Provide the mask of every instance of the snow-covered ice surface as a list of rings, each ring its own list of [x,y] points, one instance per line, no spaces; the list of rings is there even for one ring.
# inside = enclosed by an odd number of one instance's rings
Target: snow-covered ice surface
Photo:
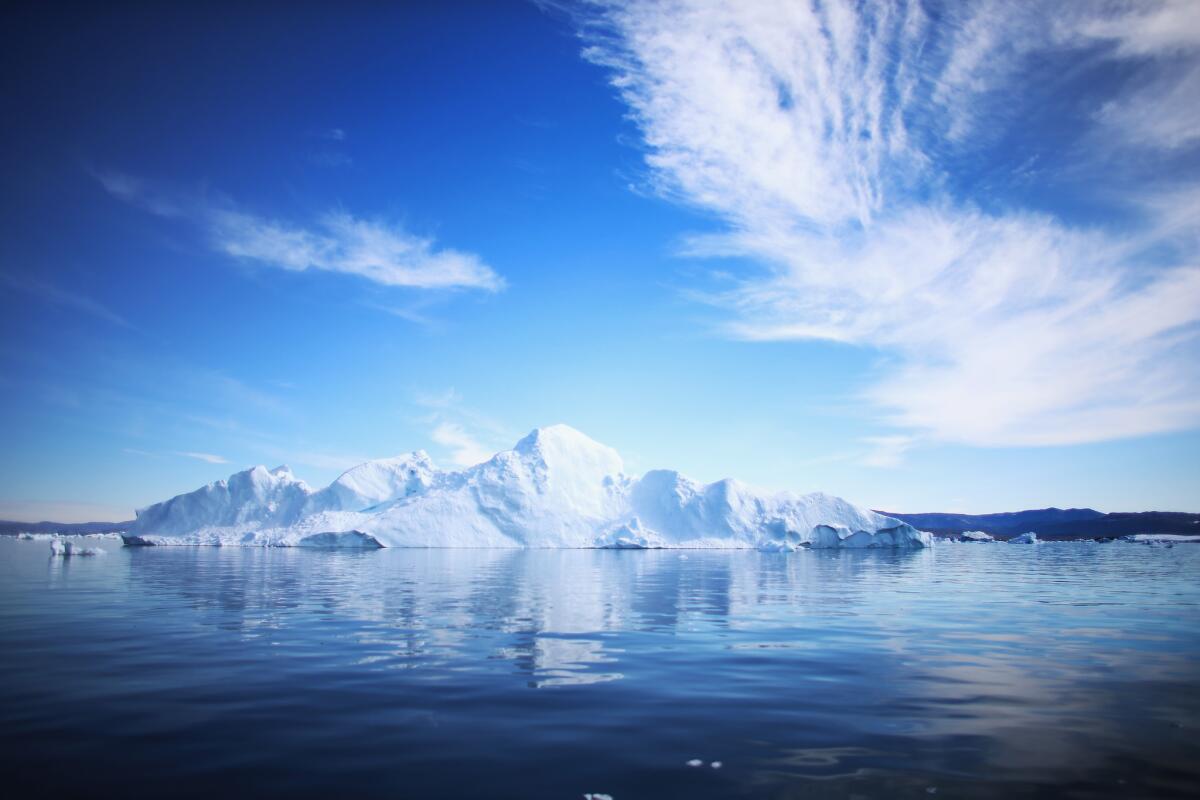
[[[704,485],[670,470],[654,470],[638,478],[626,475],[618,452],[563,424],[534,430],[512,448],[461,472],[439,470],[424,452],[368,462],[351,469],[327,487],[315,491],[285,468],[255,467],[141,510],[124,538],[127,544],[185,544],[328,547],[628,548],[729,548],[789,551],[800,548],[929,547],[932,537],[907,524],[824,494],[768,493],[730,479]]]
[[[21,532],[16,535],[17,540],[54,540],[66,535],[88,540],[107,539],[118,540],[122,539],[122,535],[116,532],[94,533],[81,534],[77,533],[66,534],[37,532]]]

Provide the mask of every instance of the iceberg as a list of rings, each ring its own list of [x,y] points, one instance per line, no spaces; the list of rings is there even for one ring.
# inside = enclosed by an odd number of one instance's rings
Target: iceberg
[[[731,479],[704,484],[669,470],[653,470],[639,477],[628,476],[618,452],[563,424],[533,430],[513,447],[480,464],[458,471],[439,470],[425,452],[361,463],[321,490],[313,490],[284,466],[270,470],[260,465],[143,509],[123,538],[128,545],[224,545],[358,548],[391,547],[556,548],[729,548],[789,551],[804,548],[902,548],[931,546],[931,536],[907,524],[823,493],[764,492]]]
[[[956,541],[963,542],[986,543],[995,541],[993,536],[983,531],[964,531],[954,538]]]
[[[1027,532],[1014,537],[1008,540],[1008,543],[1013,544],[1037,544],[1039,543],[1036,532]]]

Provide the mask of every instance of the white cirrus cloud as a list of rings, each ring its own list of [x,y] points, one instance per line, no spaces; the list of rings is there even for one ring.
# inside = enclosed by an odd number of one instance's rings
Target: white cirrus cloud
[[[495,292],[505,288],[504,279],[475,254],[437,246],[432,238],[419,236],[390,221],[357,217],[343,210],[330,211],[305,224],[270,218],[238,208],[228,201],[216,202],[166,190],[152,183],[119,172],[96,172],[95,176],[110,194],[158,216],[188,220],[203,229],[213,249],[230,257],[291,271],[317,270],[355,275],[384,286],[434,290],[471,289]]]
[[[1172,24],[1187,3],[1112,4],[1063,3],[1051,25],[1035,5],[989,2],[947,5],[930,14],[921,2],[734,3],[676,0],[665,2],[600,3],[581,22],[586,58],[606,68],[644,138],[650,183],[661,194],[717,215],[723,231],[689,238],[683,252],[693,256],[750,258],[756,265],[725,285],[696,287],[691,293],[730,313],[724,330],[744,340],[830,340],[879,349],[883,365],[864,394],[899,433],[873,439],[869,464],[891,466],[922,439],[984,445],[1044,445],[1089,442],[1200,425],[1200,230],[1200,190],[1183,175],[1121,187],[1125,204],[1087,225],[989,195],[988,183],[963,181],[959,170],[994,155],[999,132],[1047,110],[1021,107],[1038,80],[1054,81],[1036,70],[1125,68],[1143,79],[1115,82],[1072,134],[1106,156],[1141,146],[1144,161],[1194,142],[1193,111],[1165,108],[1155,117],[1155,92],[1192,92],[1189,76],[1196,67],[1195,24]],[[1058,159],[1101,187],[1111,165],[1047,142],[1043,151],[1018,153],[1025,164]]]
[[[493,455],[493,451],[486,447],[467,431],[462,424],[451,422],[443,422],[436,425],[430,433],[431,439],[438,444],[449,449],[450,460],[456,465],[466,467],[475,465],[487,460]]]
[[[212,464],[229,464],[228,460],[221,456],[209,453],[190,451],[176,451],[176,455],[198,460]]]
[[[0,273],[0,283],[12,289],[32,295],[46,302],[72,310],[81,312],[121,327],[133,329],[133,325],[122,316],[91,297],[78,291],[68,290],[44,281],[27,276]]]
[[[413,403],[426,411],[416,421],[428,427],[430,440],[444,449],[450,461],[456,466],[467,467],[486,461],[513,441],[515,436],[510,429],[484,414],[466,405],[461,395],[451,387],[441,392],[417,392],[413,398]]]
[[[314,269],[355,274],[381,285],[430,289],[450,289],[467,288],[497,291],[505,286],[503,280],[476,255],[450,249],[437,249],[431,239],[415,236],[399,227],[377,220],[358,219],[344,212],[331,212],[322,216],[315,225],[301,227],[237,211],[225,211],[212,213],[210,233],[214,248],[229,255],[295,271]]]
[[[1097,114],[1097,118],[1136,145],[1178,150],[1200,141],[1200,32],[1200,8],[1194,0],[1160,0],[1156,2],[1127,3],[1116,7],[1116,13],[1084,18],[1079,26],[1079,36],[1115,45],[1118,54],[1133,62],[1143,61],[1142,74],[1135,76],[1134,90],[1104,105]]]

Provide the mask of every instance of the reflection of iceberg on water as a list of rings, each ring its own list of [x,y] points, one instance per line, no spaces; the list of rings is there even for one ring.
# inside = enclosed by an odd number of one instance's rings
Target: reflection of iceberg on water
[[[497,652],[497,656],[514,662],[518,668],[529,673],[531,677],[530,685],[540,688],[597,684],[621,679],[623,675],[618,672],[606,672],[595,670],[595,665],[612,664],[617,660],[605,652],[601,641],[592,639],[566,638],[542,634],[534,637],[527,647],[517,646],[503,648]]]

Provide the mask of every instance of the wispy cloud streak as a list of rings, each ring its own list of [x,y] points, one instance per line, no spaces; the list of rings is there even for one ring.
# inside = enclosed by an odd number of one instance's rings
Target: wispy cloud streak
[[[487,460],[494,452],[475,439],[461,424],[450,422],[442,422],[433,429],[430,434],[431,439],[438,444],[448,448],[452,463],[459,466],[472,466]]]
[[[414,399],[414,403],[428,411],[419,421],[429,426],[429,438],[444,449],[451,463],[457,466],[468,467],[485,461],[514,439],[511,430],[466,405],[456,389],[450,388],[440,393],[419,393]]]
[[[120,315],[94,299],[79,292],[69,291],[49,283],[28,277],[5,274],[0,274],[0,283],[12,289],[23,292],[55,305],[84,313],[96,318],[120,327],[134,329],[133,325]]]
[[[188,220],[204,229],[212,249],[234,258],[291,271],[315,270],[351,274],[384,286],[434,290],[472,289],[494,292],[504,288],[504,280],[476,254],[438,247],[431,238],[414,235],[401,225],[380,219],[363,219],[343,211],[327,212],[308,225],[265,217],[236,207],[230,202],[213,202],[166,191],[146,181],[114,172],[99,172],[96,177],[110,194],[158,216]]]
[[[227,464],[230,462],[225,458],[218,455],[208,453],[191,451],[177,451],[176,455],[198,460],[213,464]]]
[[[1039,8],[1012,3],[947,4],[936,19],[918,2],[727,3],[680,0],[607,4],[582,22],[587,58],[606,67],[644,136],[651,181],[661,194],[713,212],[726,223],[724,233],[691,238],[683,249],[691,256],[747,256],[764,267],[724,287],[693,292],[732,314],[724,330],[747,340],[823,339],[880,348],[887,363],[864,394],[901,433],[876,441],[875,465],[893,464],[920,438],[984,445],[1080,443],[1184,428],[1200,424],[1200,260],[1197,245],[1200,191],[1176,180],[1169,190],[1136,186],[1118,225],[1070,225],[1045,210],[1023,210],[955,190],[955,164],[983,155],[999,124],[1021,114],[1032,54],[1085,56],[1098,66],[1135,59],[1146,79],[1120,85],[1096,107],[1085,135],[1102,138],[1105,127],[1125,127],[1103,144],[1110,148],[1179,148],[1192,142],[1194,112],[1166,109],[1156,117],[1156,91],[1189,93],[1200,37],[1193,21],[1179,19],[1188,3],[1116,6],[1064,3],[1057,24],[1045,25]],[[1124,117],[1145,119],[1136,133],[1121,121]],[[1085,164],[1100,179],[1106,165]]]

